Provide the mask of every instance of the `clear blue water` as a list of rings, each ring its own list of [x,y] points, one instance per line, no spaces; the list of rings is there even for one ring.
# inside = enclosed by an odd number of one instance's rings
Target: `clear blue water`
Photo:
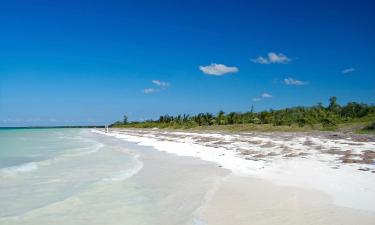
[[[121,181],[126,179],[138,171],[143,166],[134,154],[126,153],[123,149],[113,148],[98,141],[97,137],[87,129],[1,129],[0,135],[0,224],[9,224],[10,220],[32,214],[43,208],[47,209],[55,204],[60,204],[82,193],[94,192],[108,184]]]
[[[14,166],[19,166],[25,163],[41,161],[61,155],[68,152],[79,151],[80,148],[93,148],[98,147],[96,143],[88,139],[84,139],[78,136],[81,131],[74,129],[0,129],[0,168],[4,168]]]
[[[204,224],[197,218],[196,211],[204,201],[206,194],[219,175],[216,167],[195,159],[183,158],[155,151],[147,147],[141,147],[119,139],[95,133],[88,129],[0,129],[0,225],[97,225],[163,225]]]

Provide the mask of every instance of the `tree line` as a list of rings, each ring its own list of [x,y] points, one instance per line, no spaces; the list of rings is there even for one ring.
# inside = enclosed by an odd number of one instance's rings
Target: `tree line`
[[[324,128],[334,128],[340,123],[360,121],[375,121],[375,106],[356,102],[350,102],[342,106],[337,103],[337,97],[331,97],[329,100],[329,105],[325,107],[320,103],[310,107],[301,107],[303,106],[274,110],[266,110],[259,112],[254,112],[253,107],[248,112],[234,112],[226,113],[220,110],[217,114],[207,113],[201,113],[194,115],[183,114],[175,116],[167,115],[161,115],[158,119],[154,120],[139,121],[129,122],[126,115],[122,121],[118,121],[111,125],[113,127],[129,127],[150,128],[154,127],[163,128],[190,128],[200,126],[225,125],[246,124],[271,124],[275,126],[290,126],[295,124],[301,127],[308,126],[312,126],[319,124]]]

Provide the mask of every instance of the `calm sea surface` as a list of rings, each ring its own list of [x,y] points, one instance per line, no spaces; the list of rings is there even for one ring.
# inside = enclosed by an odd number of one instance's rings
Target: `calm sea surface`
[[[199,219],[198,210],[203,203],[207,192],[222,174],[216,167],[199,160],[180,157],[158,152],[147,147],[141,147],[119,139],[95,133],[88,129],[61,129],[0,129],[0,225],[95,225],[161,225],[206,224]]]
[[[66,207],[81,203],[85,205],[81,199],[89,197],[90,205],[95,198],[89,195],[102,191],[109,194],[116,187],[115,183],[120,183],[139,171],[142,167],[142,163],[135,155],[118,148],[114,148],[99,141],[97,135],[92,133],[89,129],[0,129],[0,224],[21,224],[39,220],[44,222],[44,217],[39,213],[53,214],[54,210],[61,209],[63,213]]]

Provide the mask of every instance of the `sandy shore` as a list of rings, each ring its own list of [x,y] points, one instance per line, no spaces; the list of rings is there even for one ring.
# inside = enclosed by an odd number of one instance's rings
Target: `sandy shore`
[[[211,200],[207,205],[202,216],[202,220],[207,222],[207,224],[222,225],[228,225],[232,224],[241,225],[251,224],[258,225],[266,225],[270,224],[285,225],[300,225],[300,224],[331,225],[374,224],[375,213],[366,211],[356,210],[344,207],[340,207],[332,204],[332,200],[329,196],[318,191],[275,185],[267,181],[253,178],[229,175],[224,180],[216,191]]]
[[[302,224],[327,225],[350,225],[354,224],[369,225],[375,221],[375,212],[360,210],[334,205],[332,197],[320,191],[302,188],[278,185],[269,181],[251,176],[239,176],[224,168],[216,163],[205,160],[198,160],[194,157],[183,157],[165,152],[155,151],[148,147],[132,147],[127,144],[127,148],[132,152],[139,154],[144,166],[140,171],[125,183],[130,182],[143,189],[142,193],[148,193],[147,199],[153,195],[154,201],[147,211],[138,212],[145,224],[214,225],[244,225],[253,224],[298,225]],[[125,143],[119,142],[110,142],[111,146],[117,145],[122,147]],[[122,212],[125,216],[127,211]],[[156,222],[155,218],[159,218]]]
[[[0,172],[0,225],[83,225],[87,224],[92,225],[189,225],[206,224],[201,218],[201,206],[206,205],[212,194],[223,178],[230,174],[229,170],[218,168],[215,164],[189,157],[182,157],[158,151],[150,147],[139,146],[114,138],[83,131],[77,138],[87,138],[101,144],[97,151],[84,151],[93,150],[91,146],[83,151],[78,150],[77,154],[62,155],[37,169],[32,171],[20,173],[4,177]],[[64,140],[73,141],[69,138]]]
[[[373,204],[374,173],[369,170],[359,170],[363,165],[371,168],[372,164],[354,163],[345,163],[333,157],[324,158],[325,153],[307,148],[308,155],[300,154],[295,157],[285,157],[276,154],[290,154],[296,152],[302,152],[306,145],[295,141],[308,137],[298,136],[288,138],[282,136],[283,143],[291,150],[287,153],[283,153],[278,144],[281,135],[267,134],[181,133],[164,132],[151,130],[117,130],[110,133],[86,129],[61,129],[53,132],[41,130],[35,131],[24,131],[26,135],[33,135],[34,146],[45,151],[55,148],[56,154],[33,162],[14,167],[0,169],[0,225],[38,225],[42,224],[71,225],[187,225],[310,224],[372,224],[375,219]],[[371,142],[367,141],[360,145],[351,145],[359,140],[348,140],[332,139],[336,146],[366,146],[372,148]],[[317,141],[329,142],[322,137],[312,141],[314,146]],[[264,152],[275,152],[265,157],[257,157]],[[352,151],[356,151],[361,154],[361,147],[354,147]],[[243,154],[244,151],[259,151],[253,154]],[[331,168],[329,163],[337,163],[337,167]],[[30,139],[26,139],[24,143],[28,146]],[[217,139],[222,139],[220,146]]]
[[[327,201],[339,207],[344,207],[356,210],[368,211],[375,215],[375,166],[374,162],[375,146],[374,140],[365,136],[352,136],[329,133],[236,133],[210,132],[187,132],[144,129],[116,129],[106,134],[112,136],[142,145],[151,146],[158,150],[182,156],[188,156],[197,157],[206,161],[212,162],[221,167],[228,169],[235,175],[244,177],[261,179],[274,185],[299,188],[319,192],[327,197]]]

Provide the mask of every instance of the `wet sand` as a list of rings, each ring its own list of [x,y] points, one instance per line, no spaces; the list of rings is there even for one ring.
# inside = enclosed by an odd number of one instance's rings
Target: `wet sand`
[[[271,224],[276,225],[298,225],[302,224],[321,225],[351,225],[355,224],[360,225],[369,225],[374,224],[375,218],[375,213],[347,208],[334,205],[330,197],[321,192],[284,186],[279,186],[263,180],[229,175],[222,183],[206,206],[202,218],[207,224],[220,225],[229,225],[233,224],[240,225],[267,225]]]

